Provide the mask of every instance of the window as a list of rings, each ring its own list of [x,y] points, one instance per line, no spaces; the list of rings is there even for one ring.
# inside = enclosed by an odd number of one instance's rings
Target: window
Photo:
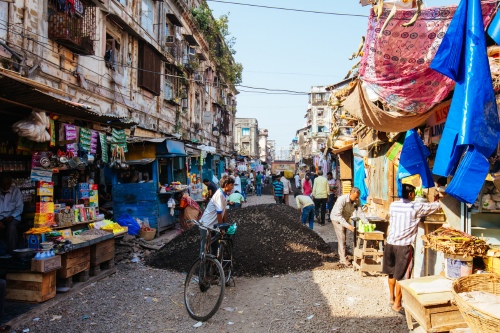
[[[161,90],[160,86],[161,84],[161,75],[160,75],[162,63],[160,57],[153,48],[149,45],[143,42],[139,43],[139,61],[138,68],[139,66],[138,86],[143,88],[149,91],[155,95],[159,97]]]
[[[106,67],[112,70],[115,70],[116,64],[117,61],[121,62],[120,43],[114,38],[109,34],[107,32],[106,37],[106,47],[104,55],[104,59],[105,61]]]
[[[250,134],[250,128],[242,128],[242,136],[249,136]]]
[[[127,0],[119,0],[120,4],[124,5],[122,6],[127,6]]]
[[[67,48],[73,52],[83,55],[94,55],[94,43],[97,39],[96,34],[96,6],[89,0],[75,0],[73,7],[66,6],[66,1],[48,0],[48,37],[54,40]]]
[[[328,132],[328,130],[327,126],[318,126],[318,132],[320,133],[324,133]]]
[[[141,23],[144,29],[151,35],[153,35],[154,17],[154,4],[152,0],[142,0],[142,8]]]
[[[180,103],[180,81],[179,74],[173,65],[166,64],[165,71],[164,100],[174,100],[178,98]]]
[[[7,38],[7,28],[6,28],[8,21],[8,8],[9,4],[6,2],[0,2],[0,38],[4,40],[8,39]]]
[[[314,93],[314,102],[322,102],[324,99],[324,94],[320,93],[316,93],[315,95]]]

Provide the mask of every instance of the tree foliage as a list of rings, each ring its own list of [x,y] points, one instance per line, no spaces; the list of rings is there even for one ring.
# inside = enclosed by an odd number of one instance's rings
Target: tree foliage
[[[236,40],[229,32],[229,14],[221,15],[218,19],[214,19],[212,12],[208,6],[204,4],[196,8],[191,9],[191,13],[196,23],[203,34],[209,46],[210,57],[215,61],[219,73],[225,80],[233,85],[241,84],[243,67],[242,64],[234,61],[233,57],[236,53],[234,47]]]

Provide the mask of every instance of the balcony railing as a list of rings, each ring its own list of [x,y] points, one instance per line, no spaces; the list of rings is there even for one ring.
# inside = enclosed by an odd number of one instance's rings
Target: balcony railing
[[[67,1],[49,0],[48,5],[48,37],[78,54],[87,55],[94,55],[94,42],[96,39],[96,7],[92,2],[83,0],[74,0],[74,7],[69,6]]]

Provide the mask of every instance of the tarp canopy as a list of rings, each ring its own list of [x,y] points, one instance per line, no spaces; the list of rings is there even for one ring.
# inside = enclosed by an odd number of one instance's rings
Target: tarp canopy
[[[352,93],[343,103],[344,109],[350,113],[354,117],[358,119],[367,126],[376,130],[384,132],[403,132],[421,125],[431,115],[433,111],[424,114],[410,115],[408,113],[398,112],[390,112],[382,110],[369,100],[359,80]]]

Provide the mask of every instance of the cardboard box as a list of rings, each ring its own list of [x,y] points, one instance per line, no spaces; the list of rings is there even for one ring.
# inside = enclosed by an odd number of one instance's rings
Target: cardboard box
[[[88,192],[89,188],[89,184],[87,183],[79,183],[78,187],[80,191],[81,190],[87,190]]]
[[[54,182],[49,182],[39,181],[38,183],[37,181],[36,187],[39,188],[54,188]]]
[[[37,188],[37,195],[40,196],[53,196],[54,192],[54,189],[52,188],[42,187],[44,188]]]
[[[44,259],[36,260],[38,259],[32,259],[31,266],[31,271],[36,272],[43,272],[41,273],[53,271],[59,269],[61,266],[61,258],[60,254],[55,256]]]
[[[36,205],[36,213],[54,213],[55,208],[53,202],[37,202]]]

